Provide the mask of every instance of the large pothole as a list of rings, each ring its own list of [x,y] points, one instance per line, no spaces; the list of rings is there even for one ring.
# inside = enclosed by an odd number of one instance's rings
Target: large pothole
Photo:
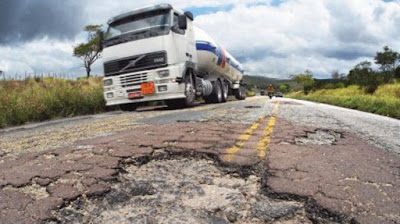
[[[307,132],[306,136],[296,137],[294,142],[298,145],[305,145],[309,144],[320,145],[330,145],[334,144],[337,140],[343,137],[342,133],[336,132],[334,131],[318,130],[314,132]]]
[[[59,221],[63,223],[266,223],[311,223],[305,214],[303,204],[299,202],[272,200],[260,192],[260,180],[256,175],[251,175],[244,178],[237,174],[224,172],[214,160],[198,158],[177,157],[159,160],[152,160],[141,166],[129,165],[124,168],[125,172],[120,175],[118,183],[113,186],[111,191],[105,197],[88,199],[81,198],[58,212]]]

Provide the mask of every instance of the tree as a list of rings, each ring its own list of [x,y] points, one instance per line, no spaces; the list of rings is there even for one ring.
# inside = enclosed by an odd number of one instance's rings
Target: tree
[[[400,55],[399,53],[394,51],[387,46],[386,46],[384,47],[383,48],[383,52],[377,52],[377,54],[375,58],[375,63],[381,66],[382,67],[380,67],[383,72],[390,72],[394,73],[394,71],[396,68],[396,64],[399,59]]]
[[[331,73],[331,78],[334,80],[339,80],[340,78],[340,74],[338,70],[333,70]]]
[[[291,76],[291,78],[297,82],[298,84],[303,85],[303,89],[306,94],[308,94],[311,90],[315,81],[312,72],[308,70],[306,70],[304,74],[299,74]]]
[[[372,63],[368,61],[363,61],[355,66],[351,71],[350,69],[348,76],[348,80],[349,84],[353,84],[363,86],[365,86],[368,78],[373,72],[372,68],[371,67]]]
[[[398,66],[395,70],[395,78],[396,78],[400,79],[400,66]]]
[[[83,63],[86,70],[87,78],[89,78],[90,77],[91,67],[96,61],[98,59],[101,57],[101,48],[99,47],[100,43],[100,36],[99,36],[101,29],[101,25],[89,25],[84,28],[84,29],[88,34],[87,42],[86,43],[82,43],[76,46],[74,49],[73,55],[83,60]]]
[[[339,75],[339,79],[342,80],[346,80],[347,78],[346,74],[344,73],[340,73]]]
[[[378,75],[371,67],[372,63],[368,61],[364,61],[358,64],[349,72],[348,79],[349,84],[355,84],[365,88],[366,93],[374,93],[375,91],[378,87],[381,82],[382,84],[382,76]]]
[[[278,88],[281,92],[285,93],[287,90],[288,89],[286,85],[285,84],[281,84],[281,86],[280,84]]]

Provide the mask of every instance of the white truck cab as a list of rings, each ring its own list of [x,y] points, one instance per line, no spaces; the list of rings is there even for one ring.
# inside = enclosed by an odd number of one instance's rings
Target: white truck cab
[[[193,24],[193,15],[189,12],[185,13],[175,9],[170,4],[163,4],[143,8],[111,18],[108,22],[109,27],[102,42],[104,69],[104,95],[108,106],[119,105],[124,110],[135,110],[138,103],[164,100],[170,107],[193,106],[196,97],[209,97],[223,94],[223,82],[234,84],[227,79],[214,74],[203,74],[198,69],[198,52],[196,48],[196,39]],[[216,81],[221,88],[215,90]],[[225,91],[228,92],[228,86]]]

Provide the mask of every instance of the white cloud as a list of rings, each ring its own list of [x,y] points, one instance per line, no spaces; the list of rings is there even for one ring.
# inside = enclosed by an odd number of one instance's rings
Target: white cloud
[[[14,76],[16,74],[21,75],[27,73],[45,73],[54,72],[59,74],[71,72],[74,73],[79,73],[80,61],[72,57],[73,45],[74,43],[67,41],[61,41],[44,38],[39,40],[35,40],[24,44],[8,46],[0,46],[0,53],[1,57],[0,64],[1,68],[10,76]]]
[[[196,24],[209,32],[227,49],[235,56],[242,60],[250,74],[266,75],[277,77],[283,77],[309,69],[322,76],[327,76],[333,68],[346,72],[358,62],[367,59],[372,60],[372,56],[386,44],[400,51],[400,41],[398,37],[400,32],[400,2],[385,3],[379,0],[337,0],[333,1],[327,0],[290,0],[277,7],[266,5],[248,7],[241,5],[228,12],[220,12],[210,15],[204,15],[196,18]]]
[[[331,70],[338,69],[342,72],[346,72],[360,61],[368,59],[372,61],[372,56],[386,44],[400,52],[400,1],[386,3],[380,0],[317,0],[288,0],[277,6],[271,5],[272,0],[209,0],[201,1],[171,0],[170,3],[180,8],[195,7],[216,7],[226,5],[235,5],[231,11],[220,11],[212,14],[196,16],[195,20],[196,24],[204,29],[244,64],[247,71],[251,74],[275,77],[286,77],[291,74],[310,69],[320,76],[328,76]],[[85,35],[81,34],[73,40],[58,40],[45,38],[27,43],[13,46],[0,46],[0,69],[6,70],[10,74],[17,72],[23,73],[25,70],[41,72],[68,72],[84,74],[80,61],[72,56],[73,46],[82,41]],[[84,24],[92,24],[105,23],[110,17],[142,6],[162,2],[158,0],[137,1],[127,0],[105,0],[100,3],[96,0],[86,0],[81,6],[86,8],[85,12],[88,19]],[[96,63],[94,71],[101,72],[101,63]]]

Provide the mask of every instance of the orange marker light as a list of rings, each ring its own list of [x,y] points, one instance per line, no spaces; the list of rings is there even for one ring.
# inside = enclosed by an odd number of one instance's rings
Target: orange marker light
[[[155,92],[155,87],[154,82],[149,82],[147,83],[142,83],[141,86],[141,92],[143,95],[154,94]]]

